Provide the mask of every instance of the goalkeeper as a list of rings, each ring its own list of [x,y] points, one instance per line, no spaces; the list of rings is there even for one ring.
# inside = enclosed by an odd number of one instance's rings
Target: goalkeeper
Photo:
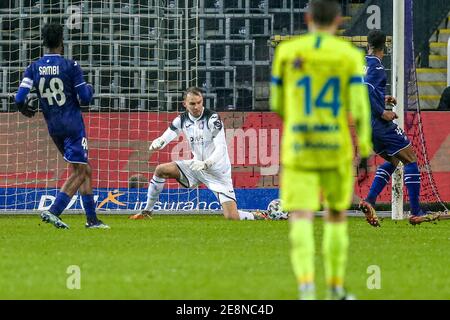
[[[311,0],[306,18],[309,33],[281,43],[276,49],[272,70],[271,108],[283,118],[281,190],[281,199],[285,210],[290,213],[290,228],[291,260],[294,272],[297,279],[300,299],[315,299],[315,248],[313,230],[313,213],[321,208],[320,198],[322,193],[327,211],[325,219],[322,245],[328,294],[329,299],[349,299],[344,289],[344,279],[349,243],[346,218],[346,210],[350,207],[353,191],[353,149],[348,120],[350,114],[355,121],[358,134],[360,155],[364,160],[370,155],[371,149],[370,107],[367,89],[363,82],[363,71],[364,63],[363,54],[350,43],[334,36],[341,21],[340,6],[336,0]],[[360,165],[367,172],[367,161],[361,161]]]
[[[166,179],[173,178],[186,188],[193,188],[202,183],[212,190],[221,204],[225,218],[236,220],[254,220],[269,219],[268,214],[258,211],[253,213],[237,210],[236,198],[231,177],[231,165],[228,154],[223,124],[218,114],[203,107],[203,96],[201,90],[195,86],[186,90],[183,96],[183,105],[187,110],[174,119],[169,127],[162,136],[151,142],[150,151],[161,150],[183,132],[190,144],[194,158],[190,160],[182,160],[158,165],[149,184],[146,207],[143,211],[130,217],[130,219],[136,220],[152,216],[153,207],[164,187]]]

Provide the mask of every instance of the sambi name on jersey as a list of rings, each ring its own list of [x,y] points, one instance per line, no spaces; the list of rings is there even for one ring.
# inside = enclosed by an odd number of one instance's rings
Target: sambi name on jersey
[[[59,66],[39,66],[39,75],[59,75]]]

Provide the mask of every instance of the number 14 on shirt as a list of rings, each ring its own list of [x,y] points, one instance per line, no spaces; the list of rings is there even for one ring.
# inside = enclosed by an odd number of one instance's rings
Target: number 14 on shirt
[[[312,89],[312,78],[309,76],[305,76],[297,81],[297,87],[302,88],[303,86],[305,94],[304,95],[305,99],[304,103],[305,107],[305,114],[310,116],[313,111],[313,107],[318,108],[327,108],[331,109],[334,117],[338,116],[341,105],[340,96],[340,79],[337,77],[333,77],[329,78],[318,94],[315,98],[313,104]],[[332,95],[332,101],[325,101],[326,96],[331,89]]]

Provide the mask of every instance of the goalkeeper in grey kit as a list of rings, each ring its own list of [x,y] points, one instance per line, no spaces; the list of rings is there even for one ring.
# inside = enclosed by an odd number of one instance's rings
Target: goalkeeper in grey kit
[[[242,220],[256,220],[269,219],[268,214],[261,212],[249,212],[238,210],[231,175],[231,168],[222,121],[217,113],[204,108],[202,91],[196,87],[191,87],[186,90],[183,96],[183,105],[187,110],[174,119],[169,127],[162,135],[151,143],[150,151],[161,150],[183,132],[189,142],[194,159],[176,161],[158,165],[149,184],[146,206],[143,211],[130,217],[134,220],[143,219],[152,215],[154,203],[159,200],[159,196],[164,187],[166,179],[173,178],[186,188],[193,188],[201,184],[205,184],[207,188],[213,191],[222,206],[225,219]]]

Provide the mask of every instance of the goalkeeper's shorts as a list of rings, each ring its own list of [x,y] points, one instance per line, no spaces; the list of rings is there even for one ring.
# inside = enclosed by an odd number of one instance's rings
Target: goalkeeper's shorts
[[[69,136],[61,136],[53,135],[51,136],[56,146],[64,158],[64,160],[70,163],[75,163],[88,164],[88,153],[87,140],[83,131],[79,133],[75,135]]]
[[[354,169],[351,161],[341,165],[337,169],[321,170],[300,170],[286,167],[282,167],[280,192],[284,210],[289,212],[296,211],[318,211],[321,207],[321,203],[326,208],[339,211],[347,210],[350,207],[353,193],[354,181]]]
[[[231,165],[223,168],[213,167],[206,170],[196,171],[190,169],[190,165],[193,160],[181,160],[175,162],[180,171],[180,178],[178,181],[181,185],[187,188],[193,188],[203,183],[209,190],[213,191],[221,204],[230,201],[236,201],[236,199],[231,176]]]

